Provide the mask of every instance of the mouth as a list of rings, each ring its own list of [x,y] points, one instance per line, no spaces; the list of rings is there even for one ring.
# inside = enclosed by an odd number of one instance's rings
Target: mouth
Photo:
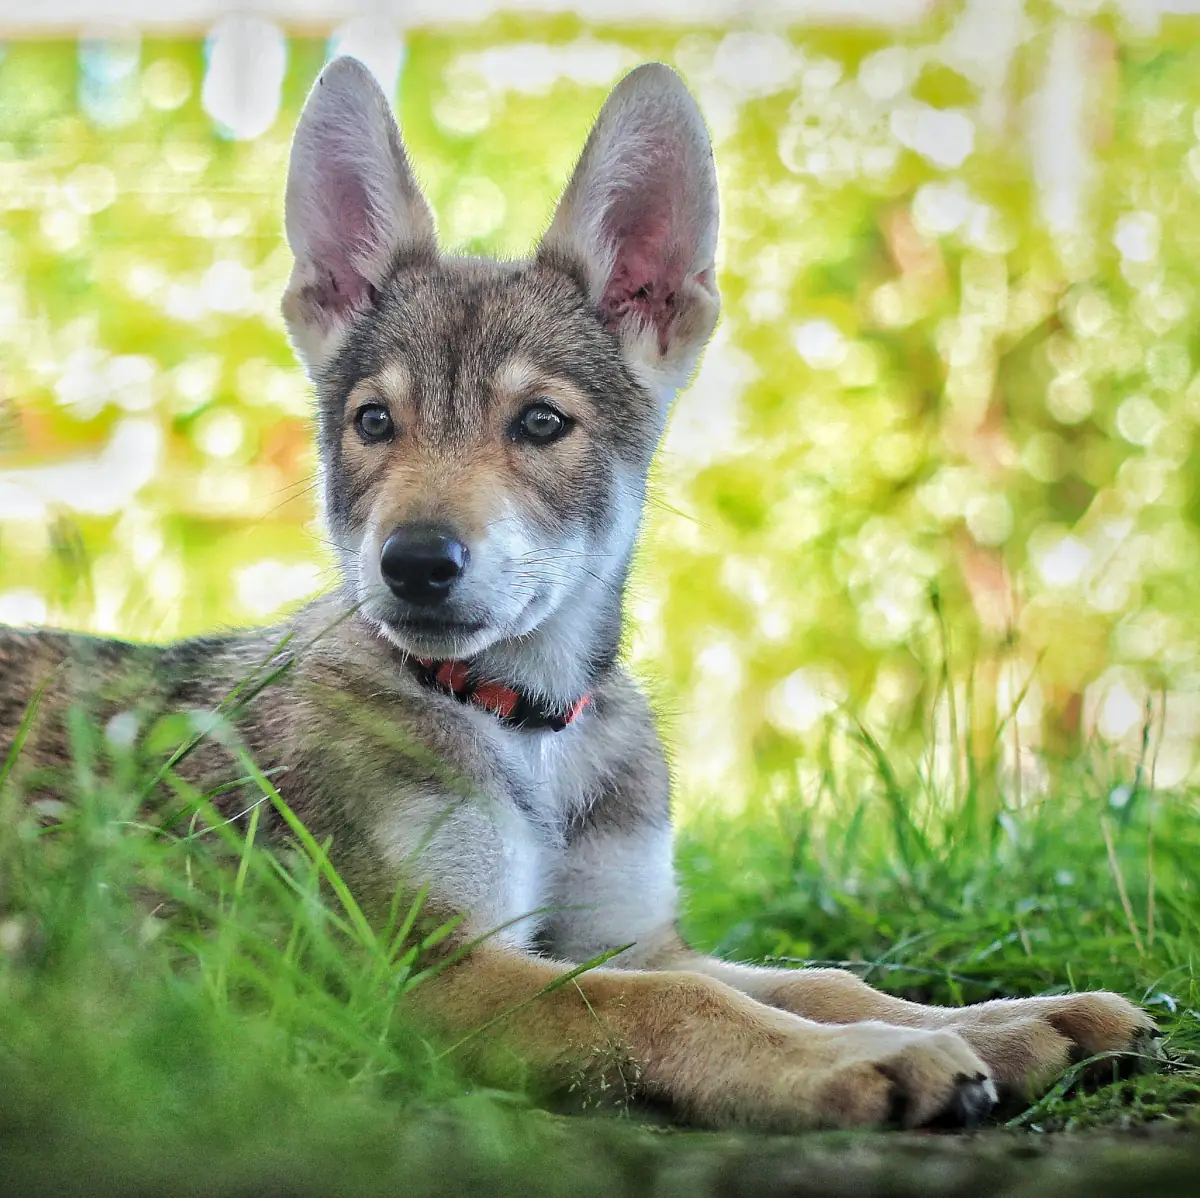
[[[380,622],[388,636],[402,649],[419,657],[439,658],[474,651],[479,634],[488,628],[486,621],[412,612],[391,611],[380,615]]]
[[[441,617],[406,614],[392,618],[391,622],[398,632],[410,632],[418,635],[442,638],[466,637],[481,631],[485,625],[480,621],[458,620]]]

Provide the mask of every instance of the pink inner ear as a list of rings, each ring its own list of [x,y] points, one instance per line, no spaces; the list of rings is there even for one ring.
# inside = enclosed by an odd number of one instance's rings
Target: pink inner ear
[[[327,319],[335,320],[372,302],[374,287],[354,264],[355,254],[377,247],[379,239],[370,219],[366,192],[360,180],[349,175],[324,179],[317,200],[321,233],[313,240],[314,261],[323,268],[324,278],[309,288],[310,299]]]
[[[656,218],[645,217],[636,229],[621,229],[616,234],[617,251],[613,269],[601,300],[601,308],[610,327],[614,327],[631,314],[635,314],[656,329],[660,351],[666,354],[677,315],[679,290],[684,281],[687,265],[673,240],[668,217],[661,215]]]

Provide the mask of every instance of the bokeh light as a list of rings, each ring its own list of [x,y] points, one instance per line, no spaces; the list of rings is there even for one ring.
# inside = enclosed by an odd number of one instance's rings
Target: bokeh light
[[[683,71],[712,124],[723,198],[722,323],[695,385],[679,400],[659,463],[631,604],[630,658],[664,713],[686,804],[739,805],[784,777],[819,787],[816,755],[849,748],[854,719],[943,778],[955,775],[946,737],[1012,716],[1008,765],[1026,799],[1049,783],[1038,759],[1093,739],[1126,754],[1139,752],[1148,700],[1163,724],[1158,782],[1172,786],[1191,775],[1200,720],[1200,634],[1191,593],[1200,554],[1196,308],[1200,271],[1199,24],[1160,5],[972,1],[958,5],[896,5],[892,21],[743,27],[643,23],[605,26],[553,15],[501,15],[471,26],[406,28],[372,16],[300,37],[261,17],[225,17],[201,39],[114,35],[9,43],[0,62],[0,619],[158,638],[271,619],[329,582],[332,557],[314,521],[316,484],[306,385],[291,356],[277,307],[290,262],[280,231],[288,142],[306,91],[329,52],[357,52],[395,97],[407,140],[447,242],[464,252],[524,253],[542,228],[606,89],[636,62],[661,58]]]

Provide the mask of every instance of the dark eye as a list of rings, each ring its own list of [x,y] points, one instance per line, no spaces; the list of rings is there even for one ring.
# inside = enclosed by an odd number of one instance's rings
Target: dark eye
[[[378,442],[390,439],[394,431],[393,421],[387,409],[383,405],[371,403],[359,408],[355,416],[355,425],[363,439],[370,442]]]
[[[514,434],[517,438],[543,444],[550,443],[565,434],[569,427],[569,420],[547,403],[535,403],[525,408],[518,417],[514,429]]]

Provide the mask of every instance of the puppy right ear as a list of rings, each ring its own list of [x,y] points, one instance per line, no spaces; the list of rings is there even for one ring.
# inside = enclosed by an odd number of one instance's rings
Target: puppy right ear
[[[310,373],[326,362],[353,320],[374,305],[383,284],[399,258],[433,256],[437,253],[433,217],[410,169],[400,133],[386,97],[368,70],[356,59],[341,56],[326,66],[309,95],[293,140],[286,189],[285,232],[296,261],[281,306],[293,342]]]

